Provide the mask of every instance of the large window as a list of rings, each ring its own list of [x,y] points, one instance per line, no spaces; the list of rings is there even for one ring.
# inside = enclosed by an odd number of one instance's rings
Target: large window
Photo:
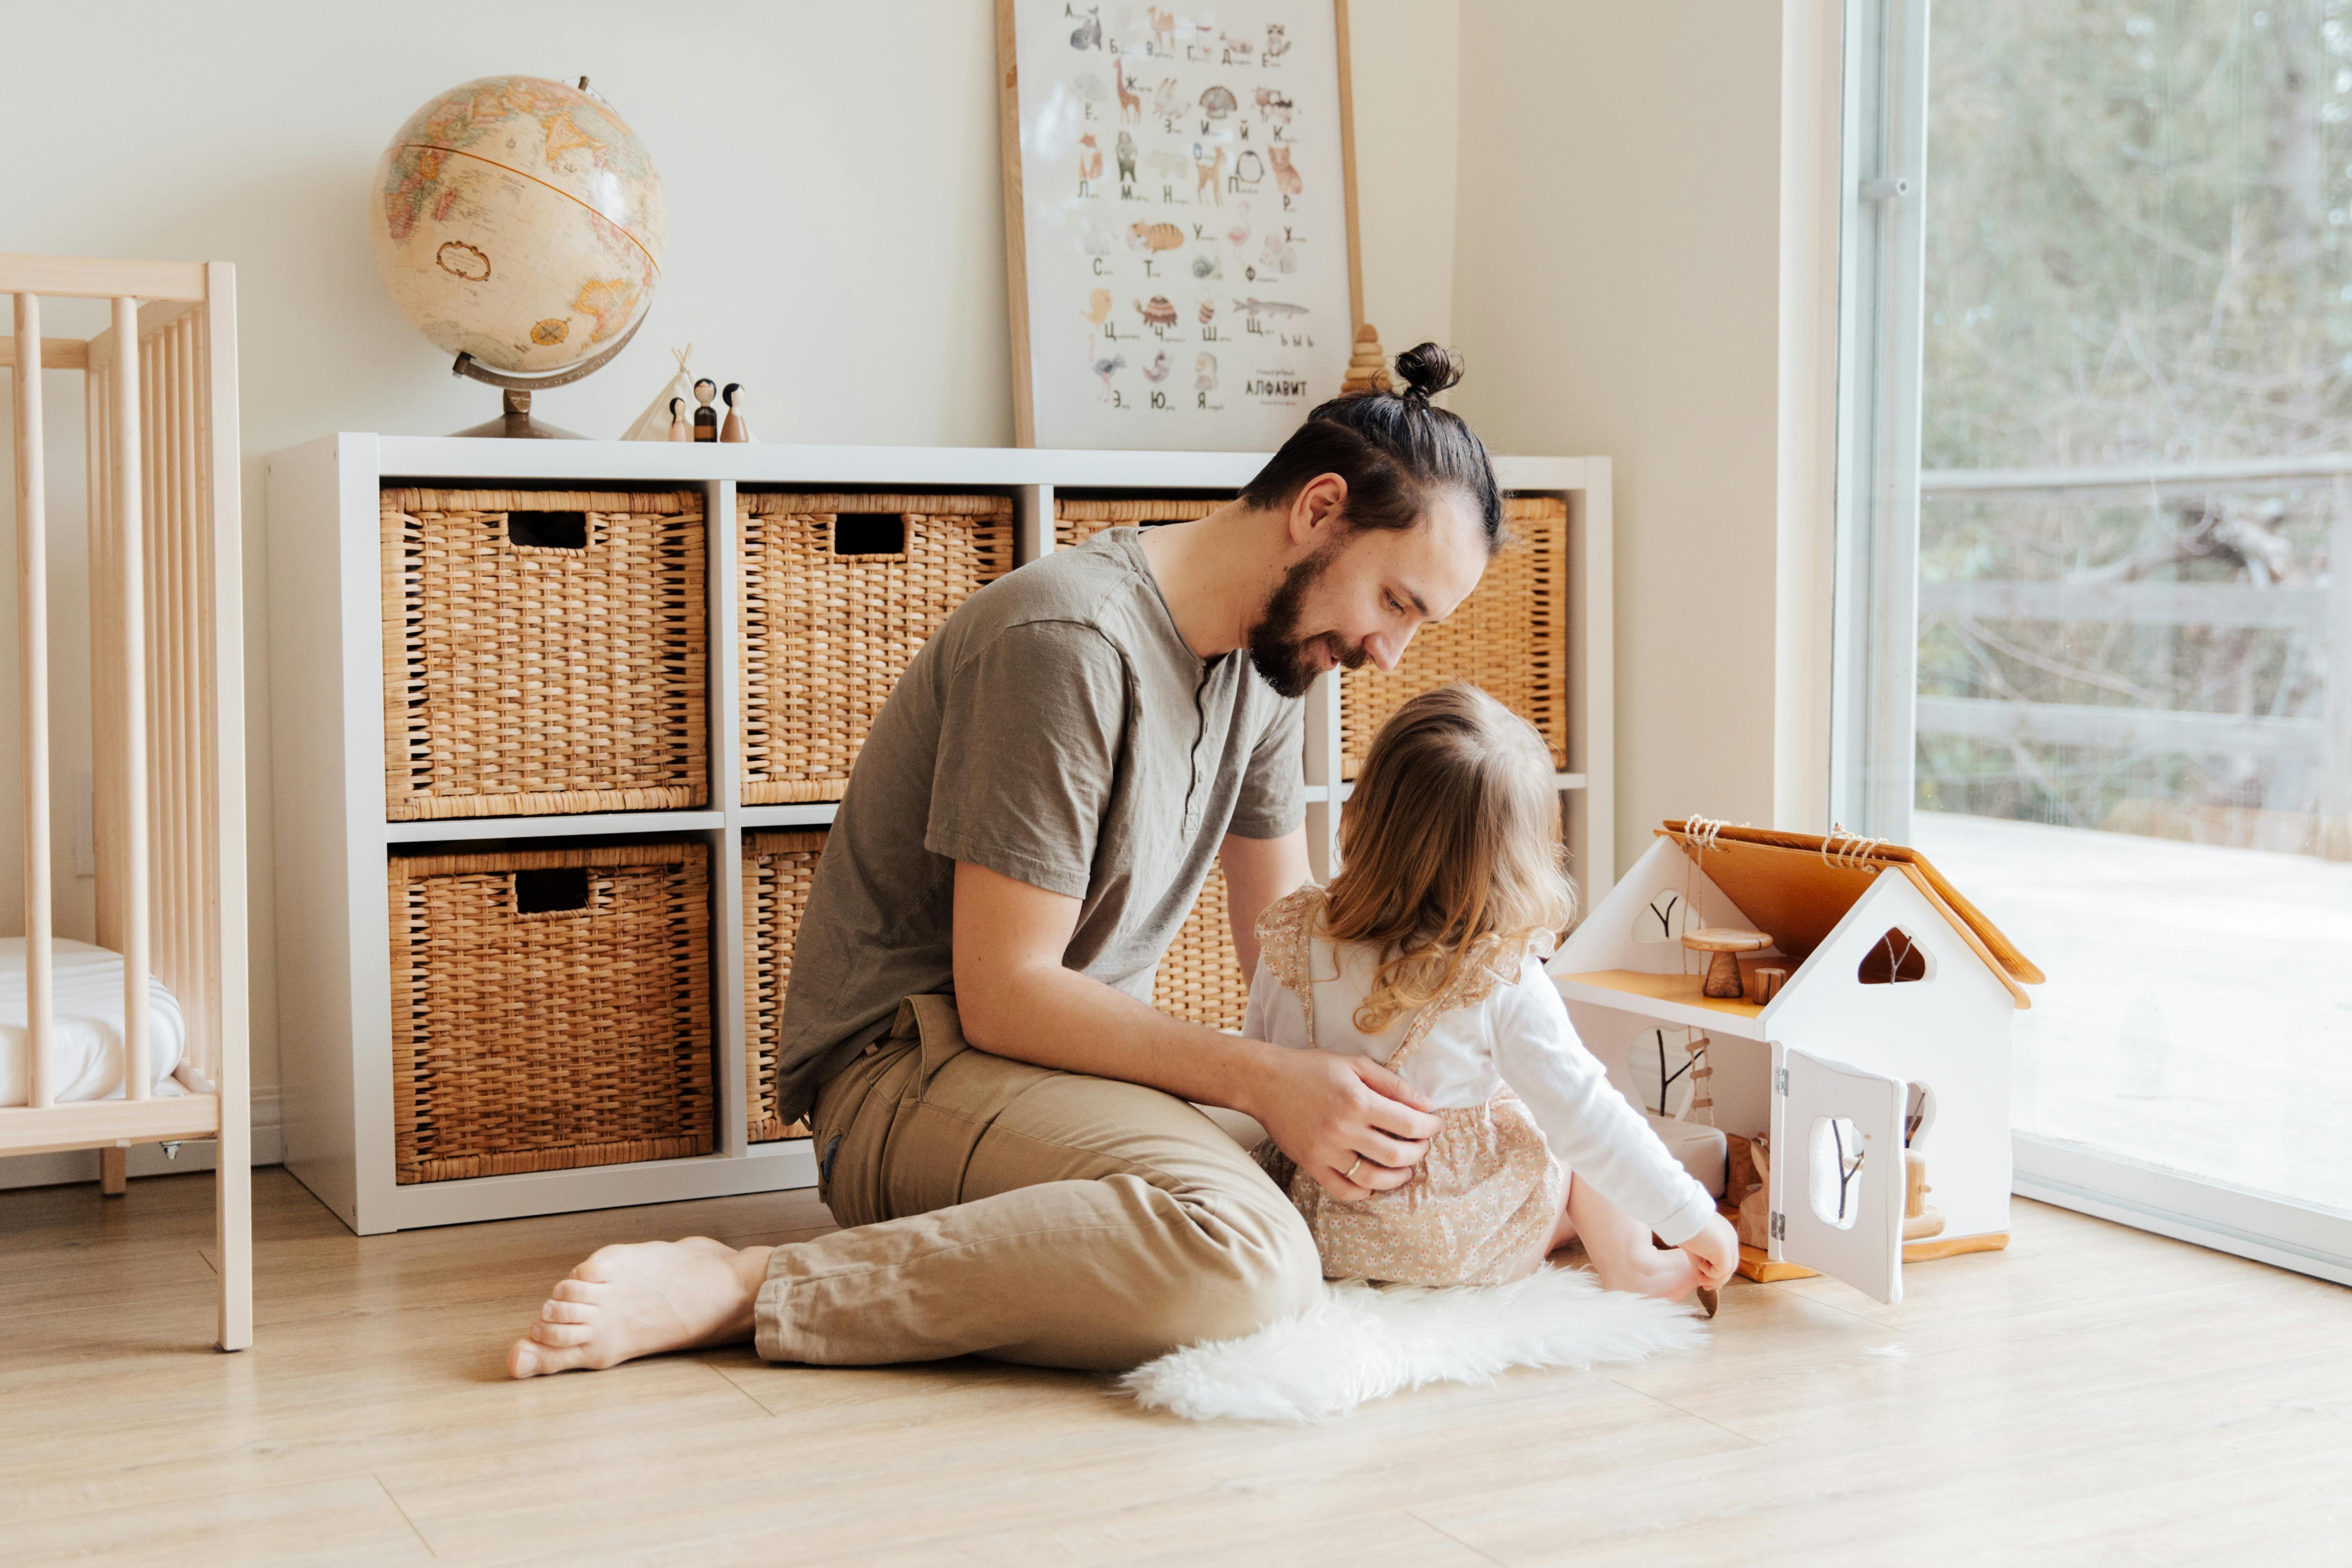
[[[1843,799],[1880,833],[1897,823],[2050,974],[2017,1025],[2015,1116],[2021,1186],[2343,1279],[2352,1270],[2352,2],[2150,5],[2090,0],[1862,0],[1849,10],[1849,70],[1863,81],[1860,151],[1916,187],[1849,210],[1866,265],[1848,274],[1878,332],[1843,348],[1864,413],[1846,422],[1895,473],[1840,499],[1845,586],[1867,603],[1840,651],[1916,698],[1906,715],[1857,703],[1841,751]]]

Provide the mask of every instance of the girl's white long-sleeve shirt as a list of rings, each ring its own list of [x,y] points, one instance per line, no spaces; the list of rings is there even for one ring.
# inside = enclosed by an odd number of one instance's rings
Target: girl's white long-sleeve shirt
[[[1538,953],[1528,953],[1514,982],[1495,985],[1483,999],[1439,1016],[1400,1074],[1441,1110],[1486,1104],[1507,1086],[1528,1106],[1556,1160],[1671,1245],[1680,1245],[1699,1231],[1715,1210],[1714,1198],[1678,1163],[1580,1041]],[[1336,944],[1318,934],[1308,947],[1315,1014],[1311,1037],[1302,1000],[1261,961],[1253,978],[1244,1032],[1251,1037],[1297,1050],[1315,1045],[1385,1062],[1400,1044],[1412,1015],[1408,1011],[1378,1035],[1365,1035],[1355,1027],[1354,1012],[1370,989],[1380,956],[1366,944]]]

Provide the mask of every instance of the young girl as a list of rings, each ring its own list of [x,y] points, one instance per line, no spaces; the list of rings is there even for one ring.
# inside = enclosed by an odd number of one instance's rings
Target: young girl
[[[1332,1197],[1267,1142],[1257,1155],[1309,1221],[1329,1276],[1431,1285],[1502,1282],[1529,1274],[1564,1240],[1580,1237],[1602,1284],[1673,1300],[1700,1290],[1706,1303],[1737,1262],[1737,1239],[1704,1187],[1685,1172],[1580,1041],[1542,965],[1571,912],[1549,750],[1531,727],[1477,689],[1454,685],[1407,701],[1376,737],[1342,819],[1342,871],[1328,888],[1307,887],[1271,905],[1256,926],[1263,942],[1244,1032],[1284,1046],[1353,1052],[1383,1061],[1430,1099],[1444,1124],[1409,1184],[1352,1202]]]

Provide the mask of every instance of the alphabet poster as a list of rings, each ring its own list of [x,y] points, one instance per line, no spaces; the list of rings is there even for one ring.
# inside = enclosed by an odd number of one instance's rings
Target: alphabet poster
[[[1348,167],[1344,12],[1330,0],[1221,0],[1210,6],[1128,5],[1124,0],[998,0],[1006,195],[1018,434],[1022,445],[1110,449],[1271,451],[1341,384],[1353,344],[1352,183]]]

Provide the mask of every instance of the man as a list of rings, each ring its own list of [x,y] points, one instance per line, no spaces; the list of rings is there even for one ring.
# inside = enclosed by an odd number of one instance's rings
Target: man
[[[707,1238],[601,1249],[557,1286],[508,1362],[513,1376],[611,1364],[649,1353],[751,1340],[768,1359],[850,1365],[978,1354],[1037,1364],[1118,1370],[1189,1342],[1242,1334],[1308,1304],[1322,1277],[1312,1239],[1285,1195],[1195,1103],[1244,1112],[1329,1192],[1349,1199],[1403,1184],[1439,1123],[1403,1080],[1360,1056],[1280,1049],[1174,1019],[1149,1007],[1153,973],[1215,859],[1223,868],[1241,964],[1255,967],[1257,915],[1307,878],[1299,765],[1301,696],[1318,674],[1339,665],[1392,667],[1420,623],[1449,613],[1474,588],[1500,536],[1501,506],[1486,451],[1464,423],[1427,400],[1460,375],[1451,353],[1426,344],[1399,358],[1407,391],[1341,399],[1318,409],[1238,499],[1197,522],[1105,534],[1007,576],[961,605],[916,658],[866,742],[824,854],[796,947],[778,1086],[785,1115],[811,1111],[823,1197],[847,1228],[806,1244],[736,1249]]]

